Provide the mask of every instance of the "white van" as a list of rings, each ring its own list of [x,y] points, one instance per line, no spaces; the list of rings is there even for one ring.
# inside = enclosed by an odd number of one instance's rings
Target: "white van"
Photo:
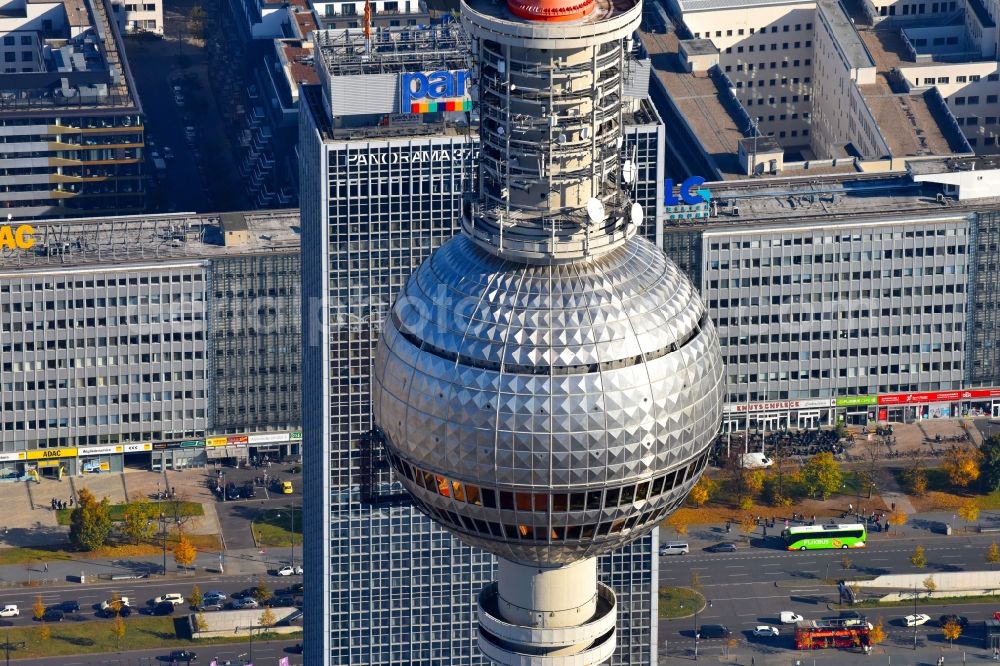
[[[767,458],[765,454],[757,452],[758,453],[747,453],[742,455],[740,461],[741,466],[745,469],[756,469],[767,468],[773,465],[775,462],[771,459]]]
[[[687,543],[679,542],[670,542],[661,544],[659,552],[660,556],[669,555],[685,555],[689,553],[689,546]]]

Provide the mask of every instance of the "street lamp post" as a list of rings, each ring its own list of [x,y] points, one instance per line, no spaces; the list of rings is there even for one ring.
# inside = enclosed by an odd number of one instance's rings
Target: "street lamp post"
[[[917,609],[917,589],[914,583],[914,610],[913,614],[914,618],[913,631],[913,640],[914,650],[918,649],[917,648],[917,625],[916,621]]]
[[[289,530],[290,546],[291,550],[290,559],[290,564],[294,570],[294,560],[294,507],[287,507],[287,511],[289,518],[290,526]],[[275,515],[280,518],[283,512],[279,511]]]
[[[10,654],[12,649],[21,649],[25,648],[26,644],[24,641],[17,642],[12,644],[9,639],[9,630],[8,630],[6,639],[2,646],[4,648],[6,655],[6,666],[10,666]]]
[[[695,616],[694,614],[695,624],[694,628],[695,630],[695,647],[694,656],[695,660],[698,660],[699,642],[700,634],[698,630],[698,617],[700,609],[698,606],[696,600],[695,605]]]
[[[166,547],[167,535],[165,525],[165,515],[161,510],[160,514],[161,534],[163,563],[162,566],[162,575],[165,576],[167,571],[166,562]]]

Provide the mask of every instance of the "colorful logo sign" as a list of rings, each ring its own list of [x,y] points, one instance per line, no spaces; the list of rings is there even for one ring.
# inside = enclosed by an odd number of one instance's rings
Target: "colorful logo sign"
[[[877,404],[877,395],[860,395],[858,396],[844,396],[836,398],[836,406],[840,407],[851,406],[864,406]]]
[[[8,225],[0,226],[0,249],[17,249],[26,250],[32,248],[36,241],[31,237],[34,232],[33,226],[25,224],[15,227]]]
[[[665,204],[668,206],[676,206],[682,203],[689,205],[695,205],[706,203],[710,200],[711,195],[708,189],[699,187],[705,183],[705,178],[698,176],[691,176],[684,180],[679,187],[679,197],[673,194],[674,184],[673,178],[665,180]]]
[[[408,72],[400,74],[400,112],[419,114],[447,111],[452,112],[472,110],[472,102],[468,95],[467,82],[471,73],[467,70],[450,71],[446,70],[431,72]]]

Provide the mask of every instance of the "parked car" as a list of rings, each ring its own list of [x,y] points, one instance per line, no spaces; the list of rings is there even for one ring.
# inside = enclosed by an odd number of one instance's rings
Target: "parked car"
[[[247,482],[242,486],[241,493],[242,498],[254,498],[256,495],[254,484],[251,482]]]
[[[717,624],[705,624],[707,625],[702,625],[697,635],[697,637],[701,639],[724,638],[729,637],[731,633],[725,625]]]
[[[78,613],[80,610],[80,605],[78,601],[74,600],[69,600],[61,602],[55,606],[66,613]]]
[[[705,549],[708,552],[715,553],[732,552],[736,552],[737,549],[735,544],[731,542],[723,542],[710,546]]]
[[[754,637],[778,637],[780,634],[779,629],[773,626],[767,625],[757,625],[754,629],[752,633]]]
[[[197,654],[192,651],[184,649],[172,651],[169,656],[169,661],[185,661],[189,662],[197,660]]]
[[[287,588],[285,592],[287,594],[304,594],[304,583],[295,583]]]
[[[282,481],[280,488],[282,494],[293,494],[293,486],[291,481]]]
[[[175,607],[173,603],[167,602],[163,602],[155,605],[151,610],[151,614],[158,616],[170,615],[174,613]]]
[[[294,575],[297,573],[295,568],[289,565],[285,565],[276,571],[276,575],[281,576],[289,576]]]
[[[18,606],[14,604],[6,604],[0,611],[0,617],[12,617],[19,616],[20,614]]]
[[[184,596],[179,593],[167,593],[153,599],[153,605],[157,605],[166,602],[175,605],[180,605],[184,604],[185,600]]]
[[[931,620],[929,616],[922,613],[906,615],[903,619],[905,626],[909,627],[920,626]]]
[[[245,597],[243,598],[234,600],[232,603],[232,607],[237,610],[248,609],[255,609],[260,607],[260,605],[256,599],[252,597]]]
[[[943,627],[945,625],[952,622],[962,627],[968,626],[968,618],[954,614],[944,614],[939,619],[939,626]]]
[[[789,611],[782,611],[779,616],[780,622],[784,624],[793,624],[799,622],[803,620],[803,616],[799,614]]]
[[[224,592],[218,591],[208,591],[202,595],[202,602],[205,603],[223,601],[229,598]]]
[[[50,607],[45,610],[41,619],[44,622],[59,622],[63,620],[65,616],[64,612],[54,607]]]
[[[205,602],[196,607],[198,611],[219,611],[224,610],[225,606],[224,602],[220,601],[213,601],[209,602]]]
[[[241,498],[241,493],[239,487],[235,483],[229,482],[226,487],[225,491],[225,495],[227,500],[236,500]]]
[[[247,598],[253,598],[256,593],[257,589],[256,587],[250,587],[235,593],[231,595],[234,600],[242,599]]]

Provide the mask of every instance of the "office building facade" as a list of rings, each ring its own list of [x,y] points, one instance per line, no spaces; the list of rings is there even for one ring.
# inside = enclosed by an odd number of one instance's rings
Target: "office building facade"
[[[225,234],[220,217],[171,215],[35,222],[32,247],[0,253],[0,364],[3,396],[0,405],[0,477],[7,480],[121,470],[126,463],[155,470],[205,465],[209,460],[244,460],[255,454],[296,455],[301,441],[298,406],[299,329],[297,212],[269,214],[227,214],[231,232]]]
[[[415,508],[391,473],[382,445],[372,434],[370,403],[370,368],[382,320],[413,269],[458,230],[466,193],[470,192],[479,143],[465,114],[399,114],[397,83],[401,72],[465,69],[467,41],[454,24],[401,38],[382,33],[394,55],[376,56],[366,64],[352,58],[353,46],[342,39],[361,39],[361,35],[317,33],[314,43],[322,86],[303,88],[299,145],[303,241],[303,429],[317,446],[305,447],[305,556],[315,563],[306,571],[306,660],[310,663],[363,664],[484,664],[475,644],[475,597],[495,575],[495,558],[458,542]],[[647,664],[652,660],[655,641],[656,534],[652,534],[601,561],[601,576],[621,592],[619,616],[619,648],[614,664]],[[662,130],[649,120],[642,151],[662,144]],[[389,91],[363,100],[345,93],[362,82],[369,91]],[[655,190],[659,166],[646,168],[647,189]]]

